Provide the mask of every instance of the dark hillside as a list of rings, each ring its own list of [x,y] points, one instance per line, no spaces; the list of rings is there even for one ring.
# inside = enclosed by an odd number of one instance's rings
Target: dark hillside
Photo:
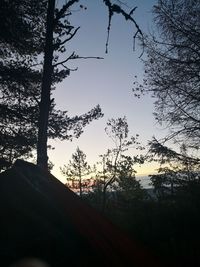
[[[41,170],[33,164],[18,160],[15,164],[13,168],[0,174],[0,210],[1,214],[0,227],[0,252],[1,266],[8,266],[14,261],[24,257],[38,257],[47,261],[52,267],[77,266],[156,266],[150,255],[131,241],[114,226],[96,211],[92,208],[83,202],[80,198],[67,188],[52,175]]]

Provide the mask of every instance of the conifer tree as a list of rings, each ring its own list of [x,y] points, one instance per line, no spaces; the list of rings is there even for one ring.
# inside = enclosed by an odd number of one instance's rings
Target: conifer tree
[[[98,105],[85,114],[69,118],[66,111],[57,110],[53,99],[51,95],[56,84],[64,79],[70,74],[70,70],[67,65],[70,60],[86,58],[99,58],[97,57],[82,57],[73,52],[67,56],[62,53],[66,52],[65,44],[75,36],[79,28],[70,24],[70,16],[74,13],[70,10],[81,1],[73,0],[67,1],[59,8],[55,6],[55,0],[30,1],[8,0],[3,0],[3,7],[0,13],[0,20],[5,27],[0,36],[0,41],[3,46],[0,50],[2,57],[1,63],[0,99],[1,119],[0,128],[2,129],[0,139],[0,150],[2,162],[7,164],[11,164],[14,158],[25,155],[30,156],[30,152],[37,147],[37,164],[46,170],[48,166],[47,143],[47,138],[58,138],[62,140],[71,139],[74,137],[79,137],[82,132],[83,127],[93,120],[102,117],[102,112]],[[108,36],[106,44],[106,53],[108,49],[108,42],[112,16],[116,13],[120,14],[127,20],[131,21],[135,25],[136,29],[134,37],[142,34],[136,22],[132,16],[135,9],[125,12],[118,3],[122,1],[114,3],[109,0],[102,0],[108,9]],[[4,142],[6,137],[9,142]],[[13,26],[13,18],[16,22]],[[62,59],[58,55],[63,54]],[[82,9],[84,5],[79,5]]]
[[[70,160],[68,165],[64,165],[63,169],[62,167],[61,170],[62,174],[65,176],[67,180],[74,184],[78,184],[78,188],[80,197],[82,197],[84,186],[84,178],[85,178],[93,172],[93,170],[87,162],[86,160],[86,156],[83,151],[78,148],[80,147],[77,147],[76,151],[73,155],[72,153],[72,160]]]

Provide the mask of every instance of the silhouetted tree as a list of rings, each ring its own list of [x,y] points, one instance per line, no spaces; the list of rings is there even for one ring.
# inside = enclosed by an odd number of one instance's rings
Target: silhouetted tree
[[[123,118],[113,119],[108,120],[107,125],[105,129],[107,135],[111,138],[114,143],[115,147],[112,149],[108,149],[106,153],[100,156],[101,158],[100,164],[103,169],[97,174],[98,186],[101,186],[102,190],[103,204],[102,203],[103,210],[105,210],[106,204],[106,195],[108,189],[117,188],[125,186],[125,182],[123,179],[133,178],[135,172],[132,166],[136,163],[143,163],[143,159],[142,156],[138,156],[131,157],[126,155],[127,151],[134,146],[139,149],[143,149],[138,141],[138,134],[134,138],[133,136],[129,138],[129,132],[127,120],[124,116]]]
[[[44,27],[45,19],[47,4],[47,0],[43,0],[39,1],[35,0],[1,0],[0,19],[1,28],[0,39],[1,46],[0,49],[1,59],[4,59],[9,56],[15,56],[11,53],[15,53],[18,52],[22,57],[24,54],[35,55],[36,52],[42,51],[43,43],[40,35],[44,33]]]
[[[12,163],[13,159],[25,155],[29,156],[32,149],[36,146],[37,138],[37,118],[38,110],[36,101],[38,98],[40,91],[39,87],[41,76],[38,70],[34,70],[30,67],[36,63],[35,58],[42,50],[43,43],[41,37],[44,28],[46,5],[46,1],[20,1],[16,0],[10,1],[1,0],[0,21],[1,25],[0,40],[0,52],[1,56],[0,65],[0,151],[1,164],[0,169],[6,168]]]
[[[92,120],[97,119],[102,116],[101,110],[99,105],[86,114],[69,118],[66,111],[56,110],[54,100],[51,96],[51,92],[57,82],[60,82],[70,74],[70,70],[66,65],[72,59],[91,58],[78,56],[74,52],[70,55],[59,59],[60,53],[64,53],[66,43],[73,38],[79,29],[70,24],[69,19],[73,12],[71,7],[77,4],[80,0],[74,0],[66,1],[60,8],[55,6],[55,0],[45,0],[40,3],[37,1],[7,1],[3,0],[3,11],[1,12],[3,24],[6,30],[2,32],[2,40],[6,49],[1,50],[6,58],[1,61],[2,65],[10,69],[11,65],[13,73],[6,76],[8,72],[6,69],[4,82],[7,82],[8,92],[13,98],[11,99],[7,92],[2,97],[2,117],[7,119],[3,120],[2,127],[7,129],[6,133],[2,135],[1,139],[3,140],[5,136],[11,136],[10,141],[13,141],[13,145],[7,149],[7,146],[2,142],[2,158],[11,163],[11,158],[18,156],[28,155],[36,145],[35,139],[37,142],[37,164],[46,169],[48,165],[47,146],[47,138],[71,139],[74,136],[78,137],[82,132],[82,128]],[[124,11],[121,6],[109,0],[102,0],[108,9],[109,14],[108,27],[108,36],[106,44],[106,52],[107,50],[112,16],[116,13],[120,14],[127,20],[132,22],[136,28],[134,39],[138,34],[142,34],[136,22],[132,16],[135,9],[133,9],[128,12]],[[15,75],[14,90],[10,84],[8,77],[13,76],[16,70],[20,76]],[[11,16],[6,17],[2,14],[11,14],[16,21],[17,28],[11,24]],[[15,127],[5,127],[7,121]],[[24,142],[19,145],[18,138],[19,136]],[[14,112],[16,119],[9,121]],[[44,57],[44,61],[40,62],[41,57]],[[23,84],[19,80],[23,77]],[[13,52],[12,47],[18,50]],[[16,83],[19,90],[15,89]],[[25,121],[28,121],[29,129]],[[82,4],[79,8],[84,8]],[[12,32],[16,28],[15,34]],[[16,41],[17,45],[13,45]],[[23,147],[20,151],[19,147]]]
[[[1,59],[0,63],[1,67],[0,73],[1,77],[0,84],[0,153],[1,161],[0,168],[3,169],[8,167],[12,164],[13,160],[19,157],[30,157],[32,150],[36,148],[38,129],[38,121],[39,113],[42,77],[42,63],[40,60],[44,50],[45,38],[45,26],[47,7],[47,1],[3,1],[0,15],[0,19],[3,23],[4,27],[0,35],[1,49],[0,47]],[[54,100],[55,99],[51,99],[48,122],[48,138],[58,138],[62,140],[69,139],[80,136],[83,127],[93,120],[102,116],[101,109],[97,106],[87,113],[80,116],[69,117],[66,111],[56,110]],[[70,70],[66,68],[65,70],[59,70],[56,64],[57,57],[54,55],[53,63],[54,64],[54,71],[51,83],[51,89],[59,82],[69,74]],[[69,35],[65,37],[70,39],[73,27],[67,22],[69,30],[65,29]],[[61,43],[58,37],[63,32],[59,32],[53,40]],[[73,52],[69,59],[78,57]],[[56,49],[64,49],[62,45]],[[45,101],[41,106],[47,106]],[[14,20],[17,24],[12,24]]]
[[[50,98],[51,86],[51,82],[53,72],[55,67],[62,66],[64,67],[64,77],[68,75],[68,69],[65,64],[69,60],[77,58],[81,58],[74,53],[69,57],[62,61],[55,64],[53,62],[54,52],[57,51],[64,52],[65,48],[64,44],[74,36],[79,28],[79,27],[74,30],[66,19],[67,16],[71,15],[70,8],[80,0],[72,0],[68,1],[63,5],[61,9],[55,9],[55,0],[48,0],[47,18],[45,40],[44,60],[42,84],[40,108],[39,125],[38,139],[37,148],[37,164],[44,168],[47,168],[47,163],[48,159],[47,152],[47,139],[48,121],[50,109],[51,102]],[[113,14],[116,13],[122,14],[125,18],[125,19],[133,22],[136,28],[135,38],[138,34],[142,34],[141,31],[132,16],[134,9],[128,13],[123,10],[119,5],[113,3],[109,0],[103,0],[108,9],[109,13],[108,34],[106,45],[106,53],[108,44],[111,21]],[[53,35],[55,33],[57,33],[57,37],[55,39]],[[58,61],[58,56],[56,58]]]
[[[156,28],[156,32],[149,37],[145,38],[145,42],[147,57],[144,61],[145,67],[145,77],[143,86],[136,83],[134,90],[137,97],[139,92],[150,92],[155,98],[155,106],[156,110],[155,115],[156,120],[160,123],[164,123],[171,131],[166,140],[173,138],[179,141],[185,142],[194,147],[199,147],[200,133],[200,80],[199,76],[200,56],[200,47],[199,43],[200,37],[200,1],[176,0],[159,0],[157,4],[153,7],[154,20]]]
[[[76,151],[73,155],[72,153],[72,160],[70,160],[68,165],[64,165],[64,166],[65,167],[61,168],[61,172],[66,178],[68,182],[69,180],[69,185],[73,184],[75,188],[79,190],[79,194],[81,198],[82,196],[84,185],[84,178],[88,178],[86,177],[91,174],[94,170],[88,164],[86,160],[86,154],[84,154],[84,152],[77,147]],[[75,185],[79,184],[78,185],[78,186]]]
[[[151,153],[153,160],[158,162],[160,165],[158,169],[158,174],[150,175],[151,182],[159,199],[163,199],[164,197],[173,196],[180,190],[188,190],[191,183],[200,181],[200,159],[196,158],[197,157],[192,157],[187,154],[187,150],[185,145],[182,145],[179,153],[165,146],[159,142],[154,138],[150,143],[149,141],[150,148],[149,152]]]
[[[136,172],[134,169],[134,165],[137,163],[143,164],[143,160],[142,157],[134,157],[122,155],[121,161],[119,163],[119,174],[117,179],[117,183],[116,190],[121,198],[126,201],[126,202],[131,204],[133,200],[142,200],[144,197],[144,192],[142,188],[139,180],[136,180],[136,175],[135,177]]]

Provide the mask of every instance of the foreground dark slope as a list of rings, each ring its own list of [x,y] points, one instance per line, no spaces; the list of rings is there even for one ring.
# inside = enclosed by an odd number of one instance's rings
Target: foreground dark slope
[[[12,169],[0,174],[0,211],[1,215],[0,226],[0,258],[1,262],[0,266],[7,266],[15,260],[25,257],[38,257],[47,261],[52,267],[77,266],[156,266],[154,261],[149,254],[131,241],[113,225],[92,208],[83,202],[80,198],[67,188],[52,175],[41,170],[33,164],[18,160]]]

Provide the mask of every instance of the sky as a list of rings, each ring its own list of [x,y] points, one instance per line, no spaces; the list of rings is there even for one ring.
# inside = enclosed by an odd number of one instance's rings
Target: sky
[[[104,117],[98,120],[92,122],[84,128],[84,132],[79,139],[73,139],[73,142],[56,140],[48,142],[56,148],[49,152],[49,158],[54,164],[53,174],[64,183],[66,181],[58,169],[68,162],[78,146],[87,156],[88,163],[92,165],[99,160],[99,155],[105,153],[107,149],[113,147],[112,142],[105,133],[106,122],[111,118],[117,118],[126,116],[129,127],[130,135],[139,134],[139,139],[144,146],[154,135],[158,138],[162,137],[166,135],[166,131],[160,128],[156,123],[153,116],[154,107],[153,100],[150,96],[145,96],[140,99],[135,98],[132,92],[134,77],[138,75],[138,81],[141,81],[144,73],[142,61],[139,57],[142,49],[137,44],[133,52],[133,36],[136,30],[133,24],[125,21],[123,17],[119,15],[114,15],[111,28],[108,54],[105,54],[105,48],[107,34],[108,14],[107,10],[102,0],[86,0],[79,2],[88,8],[78,12],[75,6],[72,18],[72,24],[81,27],[77,34],[67,46],[66,57],[74,51],[80,56],[96,56],[103,57],[103,60],[90,59],[84,60],[75,60],[69,64],[69,67],[78,67],[77,71],[71,72],[70,76],[57,86],[54,92],[54,96],[57,108],[68,111],[68,116],[80,115],[85,113],[98,104],[101,106]],[[152,26],[152,16],[151,12],[152,6],[157,2],[154,0],[125,0],[126,4],[132,8],[137,6],[134,17],[143,32],[148,32]],[[147,164],[141,167],[135,167],[139,175],[147,175],[155,172],[156,166],[152,164]]]

